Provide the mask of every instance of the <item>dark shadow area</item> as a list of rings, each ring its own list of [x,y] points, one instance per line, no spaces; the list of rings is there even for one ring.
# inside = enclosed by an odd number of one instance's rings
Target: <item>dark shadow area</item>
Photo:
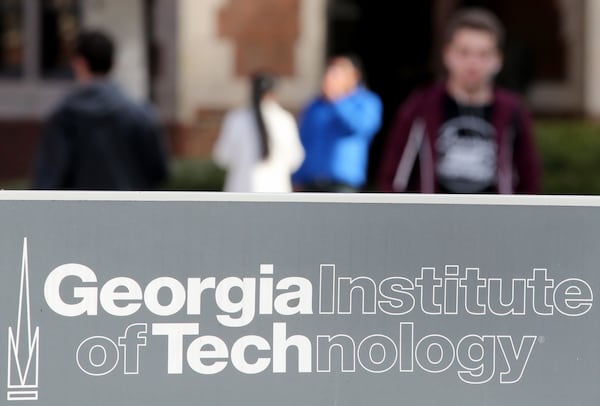
[[[433,26],[432,19],[432,0],[423,0],[416,2],[377,2],[362,0],[345,0],[332,2],[329,10],[328,39],[328,56],[343,53],[354,53],[363,61],[367,85],[381,97],[384,105],[384,125],[372,144],[369,175],[372,180],[377,170],[377,165],[390,123],[398,107],[416,86],[425,84],[434,78],[432,63]]]

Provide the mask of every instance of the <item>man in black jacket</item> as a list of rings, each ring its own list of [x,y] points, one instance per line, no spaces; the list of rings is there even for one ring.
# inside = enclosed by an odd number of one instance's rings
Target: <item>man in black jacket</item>
[[[50,117],[44,132],[35,173],[34,189],[87,190],[150,190],[156,188],[168,176],[168,160],[163,134],[155,116],[151,111],[130,101],[108,78],[113,64],[115,45],[106,34],[98,31],[86,31],[79,36],[72,64],[79,87],[63,101]]]

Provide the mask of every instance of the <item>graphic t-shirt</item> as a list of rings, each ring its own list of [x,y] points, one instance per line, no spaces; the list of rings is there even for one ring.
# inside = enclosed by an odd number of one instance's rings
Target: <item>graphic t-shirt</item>
[[[492,105],[472,106],[462,105],[447,94],[444,97],[444,123],[440,128],[435,148],[437,156],[436,175],[440,191],[447,193],[459,193],[464,194],[493,192],[496,183],[497,163],[497,150],[496,131],[491,122],[493,111]]]

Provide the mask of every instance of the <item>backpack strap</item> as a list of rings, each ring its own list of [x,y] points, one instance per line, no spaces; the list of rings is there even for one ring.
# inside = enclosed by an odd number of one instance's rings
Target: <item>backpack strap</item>
[[[402,192],[406,191],[413,168],[422,148],[425,136],[425,123],[423,119],[417,119],[413,124],[410,131],[408,140],[397,168],[393,183],[393,187],[395,191]]]

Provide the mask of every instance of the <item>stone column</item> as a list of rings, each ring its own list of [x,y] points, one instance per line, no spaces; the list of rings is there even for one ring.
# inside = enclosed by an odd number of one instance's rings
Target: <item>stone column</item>
[[[585,85],[585,111],[587,115],[598,118],[600,115],[600,0],[585,0],[585,65],[584,69]]]

